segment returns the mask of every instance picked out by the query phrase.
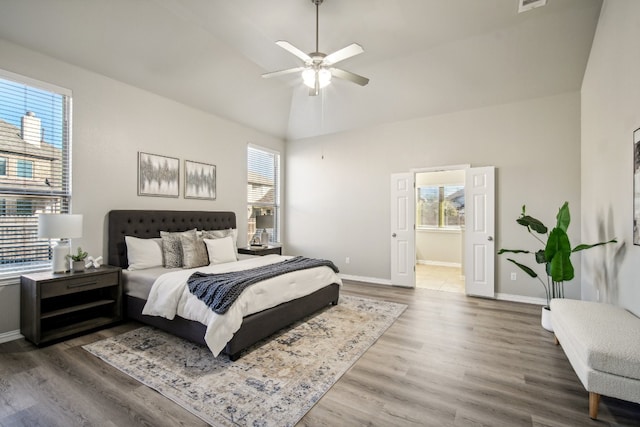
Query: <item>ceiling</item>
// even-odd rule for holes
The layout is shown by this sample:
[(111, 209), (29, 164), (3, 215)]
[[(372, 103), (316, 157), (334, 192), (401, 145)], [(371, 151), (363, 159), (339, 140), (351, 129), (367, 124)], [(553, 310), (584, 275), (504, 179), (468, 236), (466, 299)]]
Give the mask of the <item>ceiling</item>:
[(0, 38), (284, 139), (297, 139), (421, 117), (552, 95), (580, 89), (601, 6), (602, 0), (548, 0), (547, 5), (518, 15), (516, 0), (325, 0), (320, 7), (319, 50), (328, 54), (356, 41), (364, 47), (365, 53), (339, 63), (342, 68), (372, 79), (365, 87), (336, 79), (316, 97), (310, 97), (297, 74), (271, 79), (260, 78), (262, 73), (301, 65), (298, 59), (275, 44), (276, 40), (286, 40), (307, 53), (315, 50), (315, 5), (307, 0), (0, 0)]

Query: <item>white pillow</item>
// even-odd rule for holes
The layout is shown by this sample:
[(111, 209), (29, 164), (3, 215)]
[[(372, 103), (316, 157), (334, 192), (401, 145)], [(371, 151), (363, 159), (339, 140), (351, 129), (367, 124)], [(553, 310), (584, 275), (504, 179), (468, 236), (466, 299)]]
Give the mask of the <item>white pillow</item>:
[(233, 240), (234, 245), (237, 249), (237, 245), (238, 229), (224, 229), (222, 230), (203, 230), (199, 232), (203, 238), (208, 239), (214, 239), (223, 238), (229, 236), (231, 236)]
[(130, 236), (125, 236), (125, 242), (127, 247), (128, 269), (130, 271), (139, 270), (161, 266), (163, 265), (162, 244), (162, 238), (143, 239)]
[(232, 262), (237, 261), (235, 245), (231, 236), (215, 239), (204, 239), (208, 254), (210, 263), (210, 265)]

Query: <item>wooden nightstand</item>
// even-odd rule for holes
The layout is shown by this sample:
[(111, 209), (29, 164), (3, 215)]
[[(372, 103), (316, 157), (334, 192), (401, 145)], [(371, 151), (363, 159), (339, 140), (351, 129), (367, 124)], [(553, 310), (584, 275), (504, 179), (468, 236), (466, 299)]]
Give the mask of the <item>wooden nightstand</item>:
[(265, 247), (263, 246), (251, 246), (242, 248), (238, 248), (238, 253), (243, 254), (263, 256), (264, 255), (273, 254), (282, 255), (282, 246), (273, 246), (269, 245)]
[(21, 276), (21, 334), (36, 345), (44, 344), (122, 320), (122, 292), (121, 267), (103, 266), (96, 269), (92, 268), (82, 272), (55, 273), (51, 272), (36, 273)]

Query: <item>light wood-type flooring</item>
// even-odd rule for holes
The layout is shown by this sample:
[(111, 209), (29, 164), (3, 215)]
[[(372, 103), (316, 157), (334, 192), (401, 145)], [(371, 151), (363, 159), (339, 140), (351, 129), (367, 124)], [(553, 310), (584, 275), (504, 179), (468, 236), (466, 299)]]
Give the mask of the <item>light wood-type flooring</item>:
[[(408, 289), (348, 282), (342, 293), (409, 304), (409, 308), (324, 396), (300, 422), (299, 426), (593, 426), (640, 425), (640, 405), (604, 397), (601, 402), (599, 422), (588, 419), (588, 397), (560, 347), (553, 344), (553, 336), (539, 326), (540, 306), (465, 297), (460, 294), (422, 289)], [(22, 340), (0, 344), (0, 426), (202, 426), (203, 422), (176, 404), (86, 352), (79, 346), (138, 327), (136, 323), (129, 322), (40, 349)]]

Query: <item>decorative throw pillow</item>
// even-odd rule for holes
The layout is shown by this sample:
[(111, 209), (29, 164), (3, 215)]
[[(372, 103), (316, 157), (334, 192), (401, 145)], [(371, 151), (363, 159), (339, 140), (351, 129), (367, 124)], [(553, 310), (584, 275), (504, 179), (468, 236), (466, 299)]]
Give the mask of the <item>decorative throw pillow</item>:
[(191, 236), (196, 237), (196, 229), (183, 232), (169, 232), (161, 231), (160, 233), (162, 240), (163, 247), (164, 267), (169, 268), (177, 268), (182, 267), (183, 263), (182, 245), (180, 238), (181, 235)]
[(163, 266), (162, 243), (162, 239), (158, 238), (147, 239), (143, 239), (130, 236), (125, 236), (125, 241), (127, 249), (128, 269), (131, 271)]
[(183, 268), (194, 268), (204, 266), (209, 264), (208, 253), (203, 239), (194, 235), (189, 234), (187, 235), (183, 234), (179, 236), (182, 248), (183, 260)]
[(227, 236), (227, 237), (215, 239), (204, 239), (208, 254), (210, 265), (237, 261), (236, 253), (236, 249), (231, 236)]
[(202, 237), (206, 239), (217, 239), (226, 237), (231, 236), (235, 248), (237, 249), (237, 245), (238, 229), (225, 229), (223, 230), (202, 230)]

